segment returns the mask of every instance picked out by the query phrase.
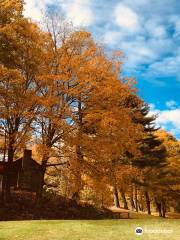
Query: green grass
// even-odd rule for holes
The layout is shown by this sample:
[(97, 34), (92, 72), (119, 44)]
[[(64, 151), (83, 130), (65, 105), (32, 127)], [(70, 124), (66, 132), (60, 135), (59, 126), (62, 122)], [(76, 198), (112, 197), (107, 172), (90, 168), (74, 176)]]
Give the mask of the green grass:
[[(153, 240), (154, 239), (161, 240), (165, 239), (170, 240), (176, 240), (180, 239), (180, 230), (178, 229), (180, 224), (180, 220), (163, 219), (157, 218), (148, 219), (112, 220), (54, 220), (50, 221), (46, 220), (32, 221), (18, 221), (0, 222), (0, 240), (127, 240), (142, 239), (149, 240), (147, 239)], [(145, 233), (140, 236), (136, 236), (134, 231), (137, 226), (141, 226), (143, 229), (154, 230), (170, 230), (173, 232), (168, 234), (160, 233)]]

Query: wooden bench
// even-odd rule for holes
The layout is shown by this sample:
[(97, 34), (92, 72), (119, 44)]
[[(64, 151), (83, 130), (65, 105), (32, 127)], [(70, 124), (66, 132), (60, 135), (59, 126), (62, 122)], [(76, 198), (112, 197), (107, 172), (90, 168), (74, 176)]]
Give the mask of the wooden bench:
[(130, 217), (130, 212), (113, 212), (113, 219), (122, 219), (122, 217), (120, 216), (124, 215), (127, 217), (123, 217), (123, 218), (127, 219), (125, 218), (129, 219)]

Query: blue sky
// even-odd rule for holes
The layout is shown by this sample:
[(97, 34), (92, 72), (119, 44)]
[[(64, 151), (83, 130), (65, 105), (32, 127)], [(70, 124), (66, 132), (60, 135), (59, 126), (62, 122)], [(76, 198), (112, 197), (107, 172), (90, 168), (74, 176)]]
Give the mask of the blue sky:
[(119, 50), (123, 51), (124, 55), (123, 74), (130, 76), (134, 76), (138, 82), (139, 93), (143, 98), (151, 107), (151, 112), (159, 115), (156, 123), (174, 134), (180, 139), (180, 0), (25, 0), (26, 4), (24, 15), (32, 18), (37, 21), (41, 21), (41, 12), (45, 10), (48, 6), (55, 6), (67, 19), (72, 21), (75, 26), (83, 26), (92, 33), (96, 41), (102, 43), (107, 50)]

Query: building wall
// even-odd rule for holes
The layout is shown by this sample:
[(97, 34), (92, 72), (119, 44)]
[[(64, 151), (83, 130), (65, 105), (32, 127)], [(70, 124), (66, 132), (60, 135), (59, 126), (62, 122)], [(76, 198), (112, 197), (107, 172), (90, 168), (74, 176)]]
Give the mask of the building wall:
[(39, 187), (40, 177), (40, 166), (37, 162), (32, 159), (32, 151), (30, 150), (25, 150), (24, 153), (24, 155), (22, 159), (22, 168), (18, 175), (18, 187), (24, 189), (26, 189), (32, 191), (37, 191), (38, 187)]
[(0, 192), (2, 192), (2, 181), (3, 177), (4, 176), (0, 175)]
[[(37, 191), (39, 187), (40, 181), (41, 167), (37, 162), (32, 159), (32, 151), (30, 150), (25, 150), (24, 153), (23, 157), (13, 162), (12, 168), (11, 171), (11, 186), (13, 186), (16, 188), (24, 189), (31, 191)], [(0, 162), (0, 190), (1, 192), (1, 187), (2, 177), (5, 172), (5, 162)]]
[(38, 190), (40, 179), (40, 171), (39, 167), (35, 166), (32, 161), (32, 165), (27, 168), (21, 168), (23, 169), (19, 172), (18, 179), (18, 187), (22, 189), (31, 190), (29, 191), (34, 191)]

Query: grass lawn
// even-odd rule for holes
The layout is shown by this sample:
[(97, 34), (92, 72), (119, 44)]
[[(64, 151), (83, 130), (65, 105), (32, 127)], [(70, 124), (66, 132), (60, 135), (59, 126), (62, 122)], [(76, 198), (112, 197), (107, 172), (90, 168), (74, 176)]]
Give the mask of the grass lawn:
[[(150, 218), (148, 219), (131, 219), (127, 220), (123, 219), (117, 220), (57, 220), (48, 221), (50, 220), (24, 221), (18, 221), (0, 222), (0, 240), (126, 240), (143, 239), (147, 240), (150, 239), (164, 240), (162, 239), (173, 240), (180, 240), (180, 220), (170, 219)], [(141, 236), (137, 236), (134, 231), (137, 226), (139, 226), (143, 228), (145, 232)], [(169, 233), (147, 233), (147, 230), (169, 230)]]

